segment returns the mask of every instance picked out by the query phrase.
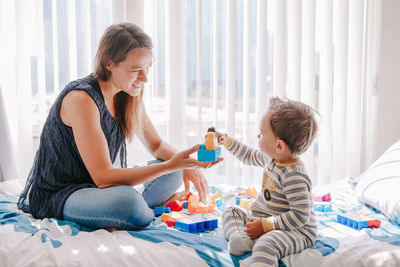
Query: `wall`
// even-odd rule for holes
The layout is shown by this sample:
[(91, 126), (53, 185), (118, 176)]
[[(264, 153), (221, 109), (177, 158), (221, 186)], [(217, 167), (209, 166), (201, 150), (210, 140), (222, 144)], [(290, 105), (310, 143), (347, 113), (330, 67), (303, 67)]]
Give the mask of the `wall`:
[(377, 81), (377, 128), (374, 152), (374, 160), (378, 157), (393, 143), (400, 138), (400, 18), (399, 14), (400, 8), (400, 1), (396, 0), (382, 0), (381, 36), (380, 53), (380, 60), (379, 71)]

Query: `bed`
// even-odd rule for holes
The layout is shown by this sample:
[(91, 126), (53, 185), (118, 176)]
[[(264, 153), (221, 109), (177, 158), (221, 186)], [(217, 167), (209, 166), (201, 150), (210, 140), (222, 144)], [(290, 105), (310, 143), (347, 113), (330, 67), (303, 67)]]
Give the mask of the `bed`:
[[(138, 231), (120, 231), (110, 232), (85, 228), (71, 222), (52, 219), (37, 220), (17, 209), (16, 204), (18, 195), (24, 184), (24, 180), (11, 180), (0, 183), (0, 266), (144, 266), (248, 266), (251, 258), (250, 253), (241, 257), (231, 256), (227, 250), (227, 241), (223, 238), (220, 219), (223, 214), (218, 210), (211, 215), (219, 219), (219, 226), (216, 230), (194, 234), (182, 232), (166, 226), (159, 217), (155, 218), (150, 226)], [(298, 254), (288, 256), (279, 261), (279, 266), (353, 266), (400, 266), (400, 197), (396, 191), (400, 186), (400, 140), (390, 148), (366, 171), (358, 177), (346, 177), (332, 184), (322, 187), (315, 187), (314, 193), (322, 194), (328, 192), (332, 195), (333, 212), (316, 212), (318, 223), (318, 239), (314, 246), (305, 250)], [(380, 228), (366, 228), (357, 230), (337, 222), (337, 215), (351, 211), (358, 212), (381, 220)], [(234, 205), (236, 193), (247, 188), (237, 188), (227, 185), (210, 186), (212, 192), (221, 191), (224, 196), (224, 200), (227, 205)]]

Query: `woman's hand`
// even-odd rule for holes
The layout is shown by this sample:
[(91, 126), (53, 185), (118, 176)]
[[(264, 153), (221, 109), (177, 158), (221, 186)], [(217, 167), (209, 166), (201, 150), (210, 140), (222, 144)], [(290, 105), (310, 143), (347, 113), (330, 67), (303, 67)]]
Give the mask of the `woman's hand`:
[(213, 166), (217, 164), (224, 159), (222, 158), (215, 162), (209, 162), (199, 161), (190, 157), (191, 154), (197, 151), (200, 147), (200, 145), (195, 145), (193, 147), (175, 154), (171, 159), (166, 162), (171, 169), (176, 170), (184, 169), (183, 172), (183, 176), (185, 187), (185, 191), (189, 193), (190, 187), (190, 182), (192, 182), (196, 189), (202, 202), (206, 202), (206, 197), (208, 193), (208, 185), (206, 180), (202, 172), (195, 168), (208, 168)]
[(208, 194), (209, 194), (208, 183), (204, 175), (201, 170), (197, 169), (186, 169), (184, 170), (183, 171), (183, 177), (185, 188), (185, 193), (188, 193), (190, 190), (190, 181), (192, 182), (196, 189), (199, 194), (200, 200), (201, 202), (206, 203), (206, 199)]
[(262, 222), (260, 218), (250, 218), (246, 225), (245, 230), (245, 231), (250, 238), (252, 239), (256, 239), (265, 233), (262, 225)]
[(204, 168), (208, 168), (213, 166), (223, 160), (223, 158), (221, 158), (217, 161), (215, 162), (211, 162), (199, 161), (190, 157), (191, 154), (199, 150), (200, 146), (199, 144), (196, 145), (190, 148), (177, 153), (169, 159), (166, 163), (170, 169), (174, 171), (183, 169)]

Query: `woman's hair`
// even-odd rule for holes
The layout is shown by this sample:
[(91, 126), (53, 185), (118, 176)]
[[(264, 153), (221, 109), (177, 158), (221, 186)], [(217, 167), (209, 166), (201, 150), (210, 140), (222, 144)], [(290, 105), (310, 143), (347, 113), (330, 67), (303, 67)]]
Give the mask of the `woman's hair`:
[(283, 140), (288, 146), (292, 153), (300, 155), (305, 152), (311, 144), (316, 136), (318, 126), (314, 114), (318, 113), (309, 106), (300, 102), (287, 99), (283, 100), (277, 97), (270, 98), (270, 105), (268, 110), (270, 126), (275, 136)]
[[(106, 67), (110, 60), (117, 64), (125, 60), (129, 52), (134, 49), (143, 48), (152, 49), (152, 39), (138, 26), (131, 23), (122, 23), (120, 24), (112, 25), (107, 28), (100, 41), (95, 58), (94, 69), (94, 76), (98, 79), (106, 81), (110, 78), (111, 73)], [(143, 89), (141, 93), (138, 97), (133, 97), (122, 91), (116, 94), (114, 98), (114, 102), (116, 117), (123, 131), (125, 138), (132, 140), (135, 129), (140, 129), (139, 125), (140, 125), (141, 108)]]

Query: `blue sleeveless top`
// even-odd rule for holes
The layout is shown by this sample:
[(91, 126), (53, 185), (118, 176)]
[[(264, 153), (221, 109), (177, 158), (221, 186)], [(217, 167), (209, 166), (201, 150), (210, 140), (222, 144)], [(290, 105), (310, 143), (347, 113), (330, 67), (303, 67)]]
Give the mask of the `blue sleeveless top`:
[(18, 203), (18, 207), (24, 211), (30, 213), (36, 218), (47, 218), (54, 217), (58, 219), (63, 219), (63, 210), (66, 199), (75, 191), (84, 188), (92, 188), (96, 187), (78, 151), (73, 134), (72, 128), (63, 123), (59, 114), (62, 101), (65, 95), (74, 90), (82, 90), (89, 94), (97, 105), (100, 113), (100, 117), (101, 127), (106, 138), (110, 154), (111, 161), (114, 163), (119, 150), (120, 154), (121, 167), (126, 167), (126, 148), (124, 135), (119, 123), (112, 116), (109, 112), (105, 104), (103, 96), (96, 78), (92, 74), (84, 78), (70, 82), (60, 93), (50, 110), (42, 131), (40, 138), (40, 144), (34, 160), (33, 166), (29, 174), (24, 191), (21, 194)]

